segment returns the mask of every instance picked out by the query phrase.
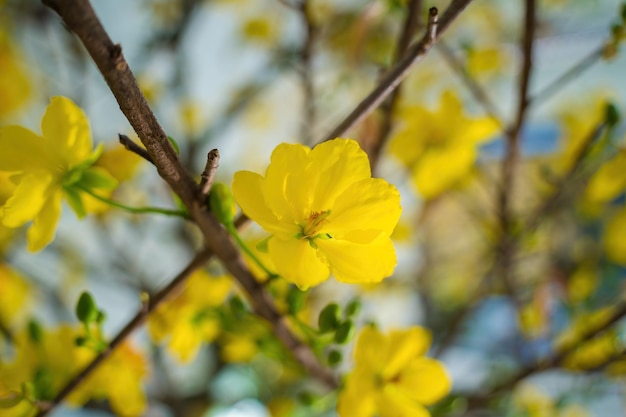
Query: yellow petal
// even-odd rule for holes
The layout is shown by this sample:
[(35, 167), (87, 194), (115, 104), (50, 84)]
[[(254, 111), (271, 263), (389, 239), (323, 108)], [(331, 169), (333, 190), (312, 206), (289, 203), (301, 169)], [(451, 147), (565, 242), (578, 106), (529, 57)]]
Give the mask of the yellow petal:
[(318, 256), (317, 250), (312, 247), (307, 239), (290, 239), (284, 240), (277, 237), (272, 237), (268, 243), (268, 252), (276, 268), (277, 273), (287, 280), (297, 285), (301, 288), (307, 288), (319, 284), (329, 278), (330, 273), (328, 265)]
[(286, 238), (291, 238), (301, 231), (297, 226), (298, 225), (281, 222), (267, 206), (262, 191), (262, 186), (264, 179), (258, 174), (248, 171), (240, 171), (235, 173), (232, 188), (233, 196), (245, 214), (256, 222), (268, 232)]
[(317, 183), (307, 192), (313, 195), (313, 200), (311, 211), (318, 212), (326, 210), (334, 206), (335, 201), (349, 186), (358, 181), (371, 178), (371, 171), (367, 155), (355, 140), (337, 138), (320, 144), (314, 147), (309, 156), (311, 163), (308, 172), (309, 178), (317, 178)]
[(322, 230), (337, 239), (345, 238), (346, 234), (355, 230), (381, 230), (385, 236), (390, 236), (398, 222), (401, 212), (400, 195), (397, 189), (383, 179), (373, 178), (368, 178), (352, 184), (338, 197), (327, 219), (329, 221)]
[(50, 156), (45, 149), (45, 143), (42, 138), (31, 131), (20, 126), (8, 126), (0, 128), (0, 171), (27, 171), (44, 169), (50, 166)]
[(42, 209), (50, 192), (49, 188), (52, 182), (52, 176), (48, 173), (42, 171), (28, 174), (22, 177), (13, 194), (7, 201), (2, 209), (1, 215), (2, 222), (5, 226), (13, 228), (21, 226), (36, 216)]
[(430, 417), (430, 414), (426, 408), (411, 398), (396, 390), (394, 386), (387, 384), (381, 393), (376, 396), (377, 408), (378, 408), (380, 417)]
[(359, 366), (363, 365), (370, 368), (373, 374), (378, 372), (378, 370), (383, 368), (388, 357), (389, 347), (388, 339), (376, 328), (370, 325), (363, 328), (359, 334), (354, 352), (354, 357), (356, 365)]
[(407, 330), (398, 330), (390, 332), (388, 337), (389, 341), (389, 350), (387, 362), (382, 374), (383, 378), (388, 379), (393, 378), (399, 374), (402, 369), (415, 359), (424, 355), (427, 351), (431, 341), (431, 335), (427, 330), (421, 327), (413, 327)]
[(27, 232), (28, 248), (31, 252), (39, 251), (49, 244), (54, 238), (56, 229), (61, 213), (61, 199), (62, 195), (60, 190), (52, 192), (39, 214), (34, 218), (33, 223)]
[(352, 389), (350, 386), (350, 377), (348, 377), (348, 387), (339, 393), (337, 408), (338, 415), (341, 417), (373, 417), (376, 411), (375, 397), (372, 395), (366, 395), (357, 389)]
[(476, 158), (476, 152), (474, 146), (462, 146), (458, 144), (454, 144), (451, 146), (431, 149), (423, 156), (415, 167), (413, 173), (413, 181), (423, 199), (430, 199), (436, 197), (454, 186), (468, 174), (471, 169)]
[[(293, 223), (304, 218), (303, 203), (298, 197), (306, 193), (310, 193), (310, 190), (302, 190), (298, 180), (295, 185), (288, 185), (294, 182), (294, 174), (302, 171), (307, 163), (307, 156), (311, 150), (307, 147), (299, 144), (288, 144), (284, 143), (277, 146), (272, 153), (271, 158), (271, 162), (266, 171), (265, 180), (261, 183), (262, 191), (265, 203), (279, 220), (284, 222)], [(294, 195), (293, 191), (298, 191)], [(289, 194), (286, 193), (289, 188)]]
[(607, 257), (612, 261), (622, 265), (626, 265), (626, 210), (620, 210), (607, 222), (603, 241)]
[(339, 281), (347, 283), (371, 283), (378, 282), (392, 274), (397, 262), (394, 246), (390, 238), (381, 236), (371, 242), (363, 244), (346, 240), (332, 239), (325, 240), (319, 239), (314, 240), (320, 251), (327, 260), (335, 277)]
[(590, 201), (597, 202), (606, 202), (611, 200), (623, 192), (626, 187), (626, 154), (620, 152), (618, 155), (601, 166), (598, 170), (591, 178), (588, 184), (585, 195)]
[(81, 109), (69, 99), (65, 97), (58, 96), (52, 98), (43, 117), (41, 126), (43, 137), (49, 142), (48, 146), (55, 146), (61, 148), (64, 153), (65, 161), (71, 166), (80, 163), (90, 155), (92, 147), (90, 128), (87, 118)]
[(439, 361), (429, 358), (421, 357), (414, 360), (404, 368), (396, 385), (400, 391), (414, 400), (425, 405), (431, 405), (445, 396), (451, 390), (451, 381), (443, 365)]

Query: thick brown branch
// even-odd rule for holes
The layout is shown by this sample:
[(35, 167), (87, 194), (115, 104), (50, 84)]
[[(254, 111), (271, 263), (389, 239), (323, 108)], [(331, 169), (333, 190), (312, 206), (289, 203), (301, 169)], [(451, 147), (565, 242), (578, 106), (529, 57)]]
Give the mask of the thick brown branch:
[[(431, 23), (437, 19), (437, 8), (432, 8), (429, 16), (430, 28), (422, 39), (409, 48), (406, 54), (383, 78), (370, 94), (357, 105), (355, 109), (324, 137), (322, 141), (330, 140), (342, 136), (350, 129), (361, 121), (380, 105), (398, 86), (408, 74), (412, 66), (423, 59), (436, 41), (465, 8), (470, 4), (472, 0), (453, 0), (436, 24)], [(436, 33), (434, 37), (432, 29), (436, 26)]]

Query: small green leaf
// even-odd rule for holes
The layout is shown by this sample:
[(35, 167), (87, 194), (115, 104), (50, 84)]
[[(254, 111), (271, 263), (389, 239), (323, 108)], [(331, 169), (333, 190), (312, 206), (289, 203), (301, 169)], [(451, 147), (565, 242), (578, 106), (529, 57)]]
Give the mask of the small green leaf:
[(40, 343), (43, 337), (43, 331), (41, 326), (38, 322), (34, 320), (30, 320), (27, 326), (28, 334), (31, 340), (32, 341), (36, 344)]
[(169, 136), (167, 136), (168, 139), (174, 149), (177, 154), (180, 154), (180, 148), (177, 142), (173, 137)]
[(232, 312), (235, 317), (242, 317), (247, 313), (247, 309), (242, 299), (238, 296), (234, 296), (229, 299), (229, 304)]
[(296, 286), (291, 286), (287, 295), (286, 299), (288, 307), (288, 310), (291, 315), (295, 315), (302, 310), (307, 294), (306, 292), (302, 291)]
[(77, 188), (70, 187), (65, 187), (64, 189), (66, 198), (69, 205), (75, 213), (80, 220), (86, 216), (86, 210), (82, 199), (82, 195)]
[(103, 324), (106, 319), (106, 313), (101, 310), (99, 310), (96, 318), (96, 322), (99, 324)]
[(345, 313), (348, 318), (352, 317), (356, 315), (360, 312), (362, 306), (360, 300), (356, 299), (354, 299), (348, 303), (345, 309)]
[(81, 336), (77, 336), (75, 339), (75, 345), (81, 347), (86, 345), (87, 344), (89, 339), (87, 337)]
[(256, 244), (256, 248), (259, 252), (264, 253), (268, 253), (268, 244), (271, 237), (272, 236), (268, 236), (260, 241)]
[(20, 403), (24, 398), (23, 394), (19, 392), (15, 391), (11, 391), (4, 393), (0, 394), (0, 409), (8, 409), (14, 407)]
[(341, 312), (339, 305), (336, 303), (329, 303), (320, 313), (318, 319), (318, 325), (321, 333), (326, 333), (335, 330), (339, 324), (339, 319)]
[(219, 222), (226, 226), (230, 226), (233, 225), (236, 209), (234, 201), (229, 187), (222, 183), (217, 182), (212, 185), (209, 198), (209, 205), (212, 212)]
[(616, 106), (612, 103), (607, 103), (607, 105), (605, 111), (605, 119), (610, 128), (618, 124), (620, 120), (620, 115), (618, 110)]
[(343, 357), (341, 352), (337, 350), (332, 350), (328, 353), (327, 360), (328, 364), (333, 367), (337, 366), (338, 365), (342, 362)]
[(84, 171), (82, 176), (79, 182), (80, 185), (88, 189), (100, 189), (111, 190), (117, 187), (119, 183), (110, 173), (103, 168), (99, 167), (91, 167)]
[(355, 332), (355, 328), (354, 324), (351, 320), (347, 320), (339, 325), (337, 329), (335, 334), (334, 341), (339, 344), (344, 344), (351, 340)]
[(97, 321), (100, 313), (93, 298), (90, 293), (85, 291), (81, 295), (76, 305), (76, 309), (75, 310), (77, 318), (82, 322), (86, 324), (92, 323)]

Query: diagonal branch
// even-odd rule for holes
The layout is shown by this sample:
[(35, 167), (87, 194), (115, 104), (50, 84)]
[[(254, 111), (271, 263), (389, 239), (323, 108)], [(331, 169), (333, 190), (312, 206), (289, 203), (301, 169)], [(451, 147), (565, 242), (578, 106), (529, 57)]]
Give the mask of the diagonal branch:
[(354, 126), (360, 122), (381, 104), (399, 85), (408, 74), (412, 66), (423, 59), (435, 43), (450, 25), (473, 0), (453, 0), (437, 23), (438, 13), (436, 8), (430, 8), (429, 25), (423, 38), (410, 47), (405, 55), (383, 78), (370, 94), (359, 103), (352, 112), (348, 115), (322, 139), (323, 142), (343, 135)]

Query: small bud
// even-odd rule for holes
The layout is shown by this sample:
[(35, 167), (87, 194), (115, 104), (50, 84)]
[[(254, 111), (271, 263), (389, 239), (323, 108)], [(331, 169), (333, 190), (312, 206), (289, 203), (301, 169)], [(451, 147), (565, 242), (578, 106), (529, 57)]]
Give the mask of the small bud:
[(212, 212), (220, 222), (226, 226), (233, 225), (236, 209), (235, 204), (229, 187), (222, 183), (216, 182), (211, 187), (209, 198), (209, 205)]
[(99, 310), (96, 318), (96, 322), (99, 324), (103, 324), (106, 319), (106, 313), (101, 310)]
[(358, 314), (361, 310), (362, 304), (361, 306), (361, 302), (357, 299), (353, 299), (353, 300), (349, 302), (345, 309), (346, 316), (349, 318), (353, 317)]
[(99, 311), (93, 298), (90, 293), (85, 291), (81, 295), (77, 303), (75, 311), (78, 319), (82, 322), (86, 324), (97, 321), (99, 313)]
[(239, 317), (240, 317), (247, 313), (247, 309), (243, 301), (240, 297), (236, 296), (234, 296), (229, 299), (229, 304), (230, 308), (233, 313), (234, 316)]
[(621, 18), (624, 23), (626, 23), (626, 2), (624, 3), (622, 3), (621, 12)]
[(620, 115), (618, 110), (616, 106), (612, 103), (607, 103), (605, 110), (605, 119), (610, 128), (618, 124), (620, 120)]
[(611, 27), (611, 31), (612, 37), (614, 42), (618, 42), (623, 38), (624, 34), (624, 26), (620, 24), (613, 24)]
[(340, 351), (336, 350), (331, 350), (328, 355), (327, 357), (327, 361), (330, 366), (334, 367), (340, 364), (342, 360), (342, 354)]
[(334, 341), (339, 344), (345, 344), (353, 338), (355, 332), (355, 328), (354, 324), (352, 320), (348, 320), (340, 324), (335, 333)]
[(318, 323), (319, 329), (322, 333), (326, 333), (337, 329), (339, 324), (340, 308), (337, 303), (331, 303), (324, 307), (324, 308), (320, 313), (318, 319)]
[(301, 392), (298, 396), (298, 400), (303, 404), (307, 406), (311, 405), (316, 401), (316, 397), (312, 393), (308, 392)]
[(81, 347), (86, 345), (88, 340), (87, 338), (82, 336), (79, 336), (75, 338), (75, 345)]
[(299, 289), (295, 286), (291, 286), (287, 295), (286, 299), (288, 306), (288, 310), (291, 315), (295, 315), (302, 310), (307, 293)]
[(28, 334), (31, 340), (32, 341), (36, 344), (40, 343), (43, 337), (43, 331), (40, 325), (37, 321), (33, 320), (30, 320), (27, 326)]

